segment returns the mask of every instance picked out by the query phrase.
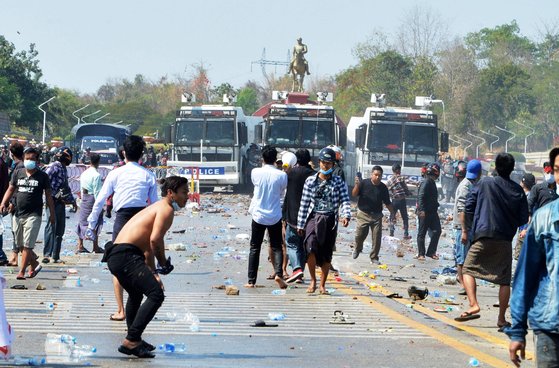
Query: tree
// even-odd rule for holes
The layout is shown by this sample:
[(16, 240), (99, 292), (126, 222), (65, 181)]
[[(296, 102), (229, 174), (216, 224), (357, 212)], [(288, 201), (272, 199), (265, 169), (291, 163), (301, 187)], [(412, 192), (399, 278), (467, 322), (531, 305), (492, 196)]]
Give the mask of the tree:
[(238, 90), (235, 89), (231, 84), (227, 83), (223, 83), (218, 86), (214, 88), (210, 89), (210, 102), (215, 104), (219, 104), (223, 103), (223, 96), (226, 95), (232, 95), (236, 96), (238, 94)]
[(518, 23), (514, 20), (509, 24), (505, 24), (492, 28), (484, 28), (477, 32), (469, 33), (465, 38), (466, 45), (475, 53), (481, 67), (486, 67), (493, 63), (500, 64), (505, 64), (512, 63), (525, 65), (530, 63), (535, 49), (535, 44), (526, 37), (521, 35)]
[(237, 98), (237, 105), (242, 107), (245, 115), (251, 115), (258, 109), (260, 105), (258, 101), (258, 94), (256, 90), (252, 88), (248, 87), (240, 88)]

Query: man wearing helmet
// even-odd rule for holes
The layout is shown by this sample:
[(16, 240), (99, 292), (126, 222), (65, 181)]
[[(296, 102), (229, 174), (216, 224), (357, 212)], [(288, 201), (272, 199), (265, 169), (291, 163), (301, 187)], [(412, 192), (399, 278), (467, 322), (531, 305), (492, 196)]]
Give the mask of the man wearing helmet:
[[(71, 164), (73, 157), (72, 151), (67, 146), (63, 146), (57, 149), (55, 156), (55, 161), (48, 166), (45, 171), (48, 175), (54, 200), (54, 212), (55, 218), (54, 222), (47, 222), (44, 233), (45, 243), (43, 253), (43, 263), (49, 263), (51, 256), (55, 263), (60, 262), (60, 252), (62, 240), (65, 229), (65, 223), (66, 215), (65, 210), (66, 204), (72, 204), (74, 212), (77, 211), (77, 205), (68, 184), (68, 176), (66, 167)], [(47, 221), (50, 215), (47, 211)]]
[(297, 232), (300, 236), (304, 236), (304, 242), (308, 256), (307, 261), (311, 282), (307, 292), (314, 293), (316, 289), (316, 280), (315, 265), (320, 266), (322, 272), (319, 290), (321, 294), (327, 294), (325, 285), (329, 270), (337, 234), (338, 214), (341, 206), (342, 226), (347, 227), (351, 218), (350, 207), (350, 201), (346, 183), (338, 176), (332, 174), (335, 160), (335, 152), (327, 147), (321, 150), (319, 154), (319, 163), (320, 169), (318, 174), (308, 177), (305, 182), (297, 219)]
[[(438, 260), (436, 253), (441, 232), (440, 220), (437, 211), (439, 206), (438, 199), (438, 191), (435, 182), (438, 178), (440, 174), (440, 167), (437, 163), (432, 163), (427, 166), (425, 174), (425, 179), (422, 181), (418, 190), (418, 211), (419, 225), (417, 238), (418, 252), (416, 258), (419, 260), (425, 260), (425, 256)], [(426, 253), (425, 246), (425, 238), (428, 230), (431, 230), (430, 235), (430, 242)]]

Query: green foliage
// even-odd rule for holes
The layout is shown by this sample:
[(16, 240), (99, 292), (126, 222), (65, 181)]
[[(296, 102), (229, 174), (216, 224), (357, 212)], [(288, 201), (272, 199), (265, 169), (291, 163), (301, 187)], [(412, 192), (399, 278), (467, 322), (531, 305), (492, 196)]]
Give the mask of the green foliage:
[(252, 88), (248, 87), (243, 87), (239, 92), (237, 96), (237, 105), (242, 107), (245, 115), (251, 115), (258, 109), (260, 105), (258, 101), (258, 94), (256, 90)]

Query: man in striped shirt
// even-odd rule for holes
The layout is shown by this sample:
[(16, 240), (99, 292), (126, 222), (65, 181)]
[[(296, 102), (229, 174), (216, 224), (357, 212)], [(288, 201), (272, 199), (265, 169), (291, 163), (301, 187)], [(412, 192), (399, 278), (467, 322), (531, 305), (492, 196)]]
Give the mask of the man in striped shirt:
[(316, 290), (316, 276), (315, 269), (316, 265), (320, 266), (322, 272), (320, 286), (320, 294), (327, 294), (325, 284), (329, 271), (334, 247), (337, 235), (338, 213), (341, 206), (342, 226), (347, 227), (351, 217), (349, 196), (346, 184), (341, 177), (332, 174), (335, 158), (335, 152), (329, 148), (324, 148), (319, 152), (320, 169), (318, 174), (308, 177), (305, 182), (297, 219), (297, 231), (300, 236), (304, 236), (304, 242), (308, 256), (307, 261), (311, 282), (307, 292), (313, 294)]
[(401, 175), (401, 165), (397, 163), (392, 166), (393, 174), (386, 184), (392, 198), (392, 205), (394, 210), (390, 218), (390, 236), (394, 236), (395, 224), (395, 218), (396, 212), (400, 211), (400, 214), (402, 218), (404, 229), (404, 239), (412, 239), (409, 235), (409, 230), (406, 197), (411, 195), (404, 178)]

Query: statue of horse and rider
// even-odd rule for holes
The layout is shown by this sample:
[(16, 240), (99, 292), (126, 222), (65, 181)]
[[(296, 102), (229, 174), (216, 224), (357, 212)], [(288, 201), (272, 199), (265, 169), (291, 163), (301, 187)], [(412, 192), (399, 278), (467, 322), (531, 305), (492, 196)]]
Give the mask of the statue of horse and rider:
[(310, 75), (308, 63), (304, 56), (308, 50), (306, 45), (302, 43), (302, 38), (298, 38), (297, 43), (293, 48), (292, 59), (289, 66), (288, 73), (292, 75), (293, 83), (292, 88), (292, 92), (304, 92), (303, 85), (305, 74)]

